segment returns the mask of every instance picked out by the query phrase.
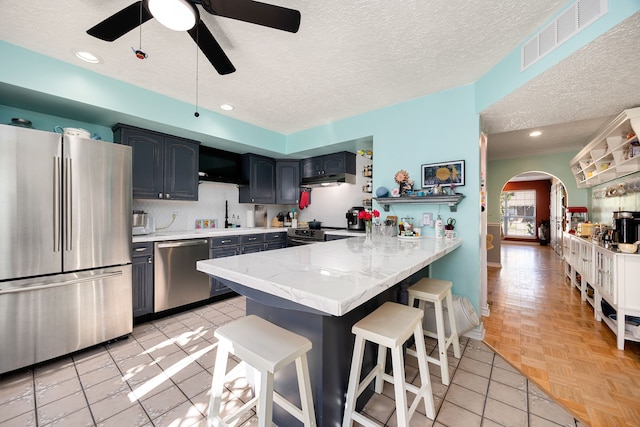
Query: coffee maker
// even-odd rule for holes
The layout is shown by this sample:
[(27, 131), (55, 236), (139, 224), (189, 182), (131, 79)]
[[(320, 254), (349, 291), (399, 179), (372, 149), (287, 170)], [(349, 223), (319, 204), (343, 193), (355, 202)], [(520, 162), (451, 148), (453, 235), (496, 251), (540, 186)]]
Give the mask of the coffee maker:
[(640, 238), (640, 212), (624, 211), (613, 212), (613, 225), (615, 240), (618, 243), (635, 243)]
[(347, 230), (365, 230), (365, 225), (364, 221), (359, 219), (360, 212), (365, 211), (364, 207), (360, 206), (360, 207), (356, 206), (348, 210), (346, 214), (347, 224)]

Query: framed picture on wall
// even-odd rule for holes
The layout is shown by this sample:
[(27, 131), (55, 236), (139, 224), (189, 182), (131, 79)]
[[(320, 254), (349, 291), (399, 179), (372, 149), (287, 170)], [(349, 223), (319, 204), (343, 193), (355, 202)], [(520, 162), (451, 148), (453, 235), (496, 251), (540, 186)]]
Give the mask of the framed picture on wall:
[(443, 186), (461, 186), (465, 185), (464, 170), (464, 160), (459, 160), (450, 162), (426, 164), (422, 165), (422, 188), (429, 188), (438, 185)]

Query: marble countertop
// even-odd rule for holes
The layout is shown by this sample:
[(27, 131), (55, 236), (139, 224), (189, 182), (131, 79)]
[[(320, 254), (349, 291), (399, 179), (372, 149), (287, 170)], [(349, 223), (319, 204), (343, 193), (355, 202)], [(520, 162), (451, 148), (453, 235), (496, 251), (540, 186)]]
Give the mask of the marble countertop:
[[(160, 241), (204, 238), (221, 236), (247, 234), (278, 232), (286, 232), (288, 228), (255, 227), (257, 228), (220, 228), (204, 230), (194, 230), (174, 231), (160, 232), (143, 235), (135, 235), (131, 238), (133, 243), (153, 242)], [(345, 236), (362, 236), (364, 232), (345, 230), (325, 230), (325, 234), (329, 234)]]
[(197, 269), (208, 274), (332, 315), (341, 316), (454, 250), (462, 244), (462, 239), (447, 240), (427, 237), (411, 240), (388, 237), (373, 238), (372, 248), (364, 245), (365, 237), (332, 241), (223, 258), (197, 261)]

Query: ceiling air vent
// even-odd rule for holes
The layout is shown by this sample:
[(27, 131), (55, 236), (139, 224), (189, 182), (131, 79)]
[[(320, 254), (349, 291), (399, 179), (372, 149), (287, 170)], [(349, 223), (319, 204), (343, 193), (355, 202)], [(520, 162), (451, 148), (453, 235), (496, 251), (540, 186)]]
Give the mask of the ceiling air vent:
[(564, 12), (537, 34), (522, 47), (521, 52), (521, 70), (523, 71), (547, 54), (572, 37), (602, 16), (607, 13), (607, 0), (577, 0)]

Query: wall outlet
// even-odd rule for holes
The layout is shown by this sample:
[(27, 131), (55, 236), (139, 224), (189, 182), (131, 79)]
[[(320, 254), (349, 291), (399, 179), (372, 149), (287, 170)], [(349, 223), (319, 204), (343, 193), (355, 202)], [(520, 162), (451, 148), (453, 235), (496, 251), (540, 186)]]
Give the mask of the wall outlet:
[(431, 213), (423, 213), (422, 222), (422, 224), (423, 226), (434, 227), (433, 214)]

